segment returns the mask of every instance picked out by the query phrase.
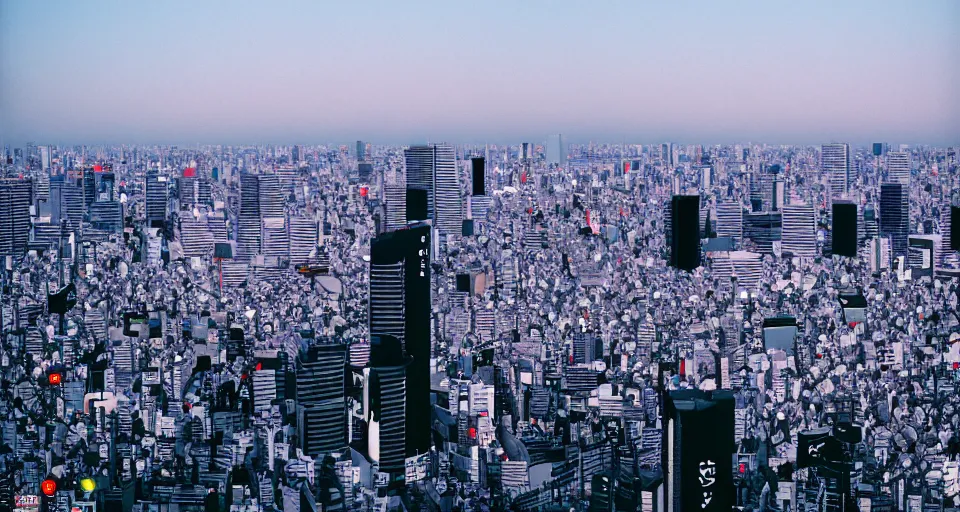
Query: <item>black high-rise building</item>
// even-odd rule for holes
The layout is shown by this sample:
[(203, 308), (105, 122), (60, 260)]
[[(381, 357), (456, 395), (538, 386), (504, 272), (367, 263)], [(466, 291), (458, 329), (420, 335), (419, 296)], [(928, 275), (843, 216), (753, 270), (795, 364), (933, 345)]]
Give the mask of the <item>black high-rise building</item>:
[(347, 445), (347, 414), (345, 396), (345, 380), (347, 361), (347, 345), (338, 343), (320, 343), (301, 348), (297, 363), (296, 388), (298, 434), (303, 452), (310, 457), (345, 449)]
[(908, 250), (909, 218), (909, 208), (908, 193), (903, 184), (899, 183), (882, 183), (880, 191), (880, 235), (891, 238), (891, 249), (894, 256), (905, 256)]
[(149, 171), (146, 177), (146, 215), (147, 225), (151, 227), (162, 227), (166, 219), (167, 197), (167, 182), (155, 171)]
[(857, 206), (855, 203), (835, 201), (832, 206), (832, 224), (831, 237), (833, 254), (844, 256), (853, 257), (857, 257), (857, 245), (858, 241), (857, 230)]
[(677, 195), (672, 198), (671, 209), (671, 246), (670, 265), (680, 269), (690, 271), (700, 266), (700, 225), (699, 208), (700, 197), (696, 195)]
[(430, 324), (432, 304), (431, 299), (430, 272), (431, 229), (428, 224), (418, 223), (378, 236), (371, 244), (369, 311), (370, 335), (390, 335), (399, 338), (405, 356), (411, 357), (406, 387), (406, 456), (426, 453), (430, 447), (430, 363), (431, 341)]
[(364, 409), (366, 424), (365, 438), (368, 455), (379, 463), (380, 471), (395, 475), (404, 473), (407, 439), (407, 414), (408, 372), (412, 358), (403, 355), (403, 350), (400, 340), (391, 335), (372, 335), (371, 342), (369, 367), (364, 370), (365, 379), (364, 392)]
[(950, 248), (955, 251), (960, 251), (960, 206), (951, 206), (950, 217), (949, 240)]
[(733, 456), (735, 452), (734, 427), (734, 396), (728, 391), (707, 392), (696, 390), (673, 391), (665, 396), (663, 462), (665, 488), (665, 498), (669, 510), (678, 511), (698, 510), (705, 511), (730, 511), (733, 505)]
[(472, 196), (485, 196), (485, 159), (482, 157), (475, 157), (471, 159), (472, 175)]

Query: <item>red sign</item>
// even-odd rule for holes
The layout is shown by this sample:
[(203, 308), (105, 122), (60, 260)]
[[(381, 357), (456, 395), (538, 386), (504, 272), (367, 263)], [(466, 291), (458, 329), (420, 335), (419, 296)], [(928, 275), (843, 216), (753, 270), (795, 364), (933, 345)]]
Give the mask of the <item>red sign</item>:
[(48, 376), (48, 381), (50, 385), (60, 385), (62, 381), (62, 375), (59, 373), (50, 373)]
[(630, 162), (625, 161), (624, 164), (624, 173), (627, 174), (628, 174), (630, 170), (631, 164)]
[(47, 496), (53, 496), (57, 489), (57, 485), (55, 481), (51, 479), (46, 479), (41, 484), (41, 489), (43, 493)]
[(183, 177), (195, 177), (196, 175), (196, 169), (192, 167), (189, 167), (184, 169), (183, 173)]
[(93, 166), (95, 167), (93, 168), (95, 173), (99, 173), (103, 172), (103, 166), (98, 164)]
[(363, 197), (367, 197), (368, 193), (368, 187), (364, 186), (360, 187), (360, 196)]

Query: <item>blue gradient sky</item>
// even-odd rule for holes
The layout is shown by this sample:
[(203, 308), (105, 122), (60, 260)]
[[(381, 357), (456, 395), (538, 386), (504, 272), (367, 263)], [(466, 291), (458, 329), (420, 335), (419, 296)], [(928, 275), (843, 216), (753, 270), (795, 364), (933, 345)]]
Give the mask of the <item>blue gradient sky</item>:
[(683, 1), (661, 2), (614, 1), (430, 2), (415, 1), (247, 2), (0, 1), (0, 133), (5, 143), (173, 143), (344, 142), (360, 139), (392, 144), (444, 139), (455, 142), (544, 140), (549, 133), (564, 133), (568, 140), (719, 142), (817, 143), (828, 141), (956, 144), (960, 137), (960, 1)]

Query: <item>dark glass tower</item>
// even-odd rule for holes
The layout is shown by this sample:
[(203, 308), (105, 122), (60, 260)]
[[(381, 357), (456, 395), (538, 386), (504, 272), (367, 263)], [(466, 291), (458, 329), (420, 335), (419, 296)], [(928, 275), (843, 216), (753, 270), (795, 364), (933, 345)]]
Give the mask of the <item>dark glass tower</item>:
[(700, 266), (700, 226), (699, 207), (700, 197), (696, 195), (678, 195), (673, 197), (671, 207), (672, 225), (670, 264), (679, 269), (690, 271)]
[(735, 446), (734, 433), (734, 398), (731, 392), (725, 391), (704, 392), (696, 390), (671, 391), (665, 398), (665, 419), (663, 455), (664, 480), (666, 484), (665, 500), (673, 511), (701, 510), (706, 511), (730, 511), (733, 505), (733, 490), (732, 469)]
[(345, 376), (347, 361), (347, 345), (335, 343), (320, 343), (301, 348), (298, 360), (296, 381), (297, 403), (297, 426), (303, 452), (310, 457), (344, 449), (347, 445), (347, 415), (345, 397)]
[(407, 381), (411, 358), (403, 355), (403, 350), (400, 342), (396, 337), (387, 335), (372, 335), (371, 340), (370, 366), (365, 371), (364, 408), (367, 424), (366, 438), (368, 454), (379, 463), (381, 471), (395, 475), (404, 473), (408, 432), (407, 427)]
[(403, 354), (411, 358), (406, 387), (406, 456), (426, 453), (430, 447), (430, 406), (431, 306), (430, 268), (431, 230), (429, 224), (412, 224), (405, 228), (384, 234), (374, 240), (371, 247), (369, 316), (371, 337), (379, 335), (394, 336), (399, 339)]
[(880, 234), (891, 238), (891, 248), (894, 256), (905, 256), (908, 250), (907, 246), (909, 229), (909, 205), (907, 191), (901, 183), (882, 183), (880, 193)]
[(28, 179), (0, 179), (0, 256), (12, 255), (17, 256), (25, 252), (30, 232), (30, 206), (32, 202), (32, 182)]

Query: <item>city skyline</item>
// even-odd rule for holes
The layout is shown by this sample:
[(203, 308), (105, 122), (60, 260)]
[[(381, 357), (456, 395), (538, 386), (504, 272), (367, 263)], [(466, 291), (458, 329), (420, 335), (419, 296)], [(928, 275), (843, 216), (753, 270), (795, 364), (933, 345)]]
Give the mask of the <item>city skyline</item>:
[(284, 9), (227, 4), (177, 5), (74, 4), (53, 2), (0, 4), (0, 136), (3, 144), (231, 144), (344, 142), (360, 139), (392, 144), (541, 141), (559, 132), (569, 144), (593, 141), (724, 143), (737, 142), (817, 144), (836, 141), (858, 146), (880, 139), (898, 143), (955, 144), (960, 137), (960, 101), (952, 89), (960, 80), (960, 35), (950, 29), (960, 10), (955, 2), (924, 2), (905, 9), (893, 2), (808, 3), (788, 6), (759, 3), (651, 5), (613, 4), (600, 11), (573, 3), (494, 4), (483, 9), (437, 3), (341, 5), (290, 4)]

